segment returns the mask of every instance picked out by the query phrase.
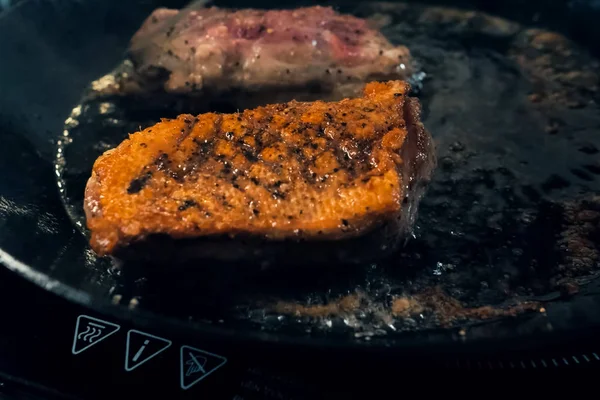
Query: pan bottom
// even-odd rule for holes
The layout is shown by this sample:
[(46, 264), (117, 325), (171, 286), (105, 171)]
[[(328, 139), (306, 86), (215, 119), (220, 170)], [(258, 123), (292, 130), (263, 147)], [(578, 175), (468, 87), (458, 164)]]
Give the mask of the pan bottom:
[[(229, 326), (316, 335), (348, 335), (366, 340), (403, 332), (470, 324), (544, 310), (552, 300), (586, 291), (584, 286), (599, 273), (600, 198), (592, 196), (600, 189), (598, 88), (600, 63), (584, 49), (558, 33), (528, 27), (483, 13), (417, 5), (369, 3), (351, 11), (376, 23), (394, 44), (407, 44), (427, 75), (419, 95), (424, 107), (424, 122), (436, 141), (439, 166), (423, 200), (413, 238), (403, 248), (377, 263), (354, 266), (312, 267), (267, 271), (234, 264), (209, 264), (153, 268), (143, 265), (117, 265), (117, 283), (110, 292), (114, 302), (185, 320), (202, 321)], [(82, 205), (84, 187), (94, 161), (102, 152), (119, 144), (129, 133), (181, 112), (201, 112), (206, 110), (190, 110), (184, 98), (156, 99), (151, 102), (122, 98), (101, 98), (80, 103), (67, 119), (56, 162), (62, 198), (73, 221), (85, 235)], [(84, 268), (105, 268), (106, 260), (97, 260)]]

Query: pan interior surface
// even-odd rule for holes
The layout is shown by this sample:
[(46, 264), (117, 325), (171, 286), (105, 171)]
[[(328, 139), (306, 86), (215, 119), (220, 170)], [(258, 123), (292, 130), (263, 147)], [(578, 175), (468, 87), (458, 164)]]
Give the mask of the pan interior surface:
[[(369, 19), (395, 44), (406, 44), (421, 67), (419, 95), (424, 107), (424, 122), (436, 142), (439, 165), (421, 206), (413, 238), (397, 253), (377, 263), (355, 266), (314, 267), (261, 271), (247, 266), (212, 263), (154, 268), (143, 265), (118, 265), (109, 258), (97, 258), (87, 245), (82, 208), (83, 190), (96, 157), (121, 142), (127, 134), (182, 112), (203, 112), (209, 110), (191, 109), (185, 98), (140, 99), (116, 98), (77, 100), (83, 91), (70, 95), (72, 104), (53, 112), (65, 118), (64, 128), (49, 132), (59, 148), (55, 157), (48, 156), (39, 136), (9, 136), (8, 147), (26, 149), (24, 159), (3, 148), (3, 164), (18, 163), (24, 169), (3, 184), (0, 211), (5, 228), (21, 233), (18, 238), (2, 237), (0, 245), (22, 262), (99, 301), (186, 322), (205, 323), (241, 331), (263, 331), (296, 337), (320, 337), (359, 343), (400, 340), (407, 334), (465, 326), (473, 337), (495, 337), (521, 323), (521, 333), (600, 323), (600, 318), (569, 314), (569, 304), (595, 309), (599, 254), (600, 199), (594, 196), (600, 188), (598, 88), (600, 63), (590, 51), (558, 32), (471, 10), (406, 3), (370, 3), (338, 4), (339, 10)], [(116, 37), (123, 47), (144, 14), (140, 11)], [(115, 52), (114, 63), (80, 79), (86, 84), (111, 70), (121, 57)], [(16, 132), (22, 121), (0, 111), (1, 123)]]

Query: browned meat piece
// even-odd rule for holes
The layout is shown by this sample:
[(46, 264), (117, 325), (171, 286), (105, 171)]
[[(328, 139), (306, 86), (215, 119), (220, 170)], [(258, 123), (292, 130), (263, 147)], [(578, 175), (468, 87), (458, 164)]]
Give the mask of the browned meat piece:
[(157, 249), (165, 258), (176, 254), (179, 258), (212, 257), (224, 259), (264, 258), (298, 262), (309, 260), (346, 262), (377, 258), (397, 245), (408, 233), (415, 218), (418, 203), (435, 164), (432, 140), (419, 120), (420, 106), (417, 99), (407, 97), (409, 86), (400, 80), (384, 83), (369, 83), (364, 90), (364, 97), (333, 102), (292, 102), (268, 106), (233, 114), (182, 115), (133, 134), (116, 148), (106, 152), (96, 162), (85, 192), (85, 209), (93, 249), (100, 254), (156, 256)]
[(406, 79), (414, 72), (408, 48), (402, 46), (394, 46), (379, 32), (368, 27), (365, 20), (337, 13), (332, 9), (319, 6), (292, 10), (234, 10), (193, 6), (180, 11), (162, 8), (154, 11), (132, 38), (129, 51), (133, 66), (129, 73), (119, 77), (115, 85), (102, 89), (125, 92), (152, 91), (213, 96), (226, 92), (261, 93), (249, 102), (253, 104), (294, 100), (335, 100), (359, 95), (365, 82), (376, 80)]

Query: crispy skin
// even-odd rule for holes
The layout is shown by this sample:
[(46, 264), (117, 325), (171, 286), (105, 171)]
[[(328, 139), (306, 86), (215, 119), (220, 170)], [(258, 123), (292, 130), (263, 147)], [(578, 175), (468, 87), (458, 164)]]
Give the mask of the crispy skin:
[[(182, 115), (172, 120), (165, 120), (131, 136), (117, 147), (104, 153), (95, 163), (85, 194), (85, 210), (93, 248), (99, 255), (114, 254), (131, 245), (154, 240), (155, 234), (175, 239), (204, 239), (213, 247), (197, 254), (230, 258), (259, 254), (256, 242), (313, 242), (328, 243), (367, 237), (382, 227), (387, 239), (369, 239), (380, 247), (384, 241), (396, 244), (404, 237), (413, 222), (418, 203), (435, 163), (431, 138), (418, 120), (420, 108), (417, 99), (407, 98), (410, 87), (402, 81), (366, 84), (363, 97), (328, 103), (319, 101), (311, 103), (292, 102), (268, 106), (233, 114)], [(251, 241), (243, 243), (244, 251), (234, 252), (226, 250), (230, 244), (241, 245), (241, 237)], [(196, 250), (203, 245), (201, 240), (190, 244)]]

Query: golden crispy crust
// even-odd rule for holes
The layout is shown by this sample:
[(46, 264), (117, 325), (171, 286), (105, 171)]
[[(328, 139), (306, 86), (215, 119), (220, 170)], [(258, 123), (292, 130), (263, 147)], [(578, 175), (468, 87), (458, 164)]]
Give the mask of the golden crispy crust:
[[(116, 148), (106, 152), (95, 162), (85, 195), (85, 209), (93, 249), (103, 256), (153, 235), (163, 234), (175, 239), (207, 237), (254, 237), (277, 241), (287, 239), (328, 241), (357, 237), (387, 222), (400, 220), (403, 201), (408, 193), (408, 172), (419, 180), (428, 179), (434, 163), (430, 138), (418, 120), (418, 103), (413, 99), (406, 100), (409, 85), (399, 80), (385, 83), (372, 83), (365, 86), (364, 97), (328, 103), (319, 101), (311, 103), (292, 102), (267, 106), (234, 114), (182, 115), (133, 134)], [(410, 134), (415, 135), (410, 146), (405, 145)]]

